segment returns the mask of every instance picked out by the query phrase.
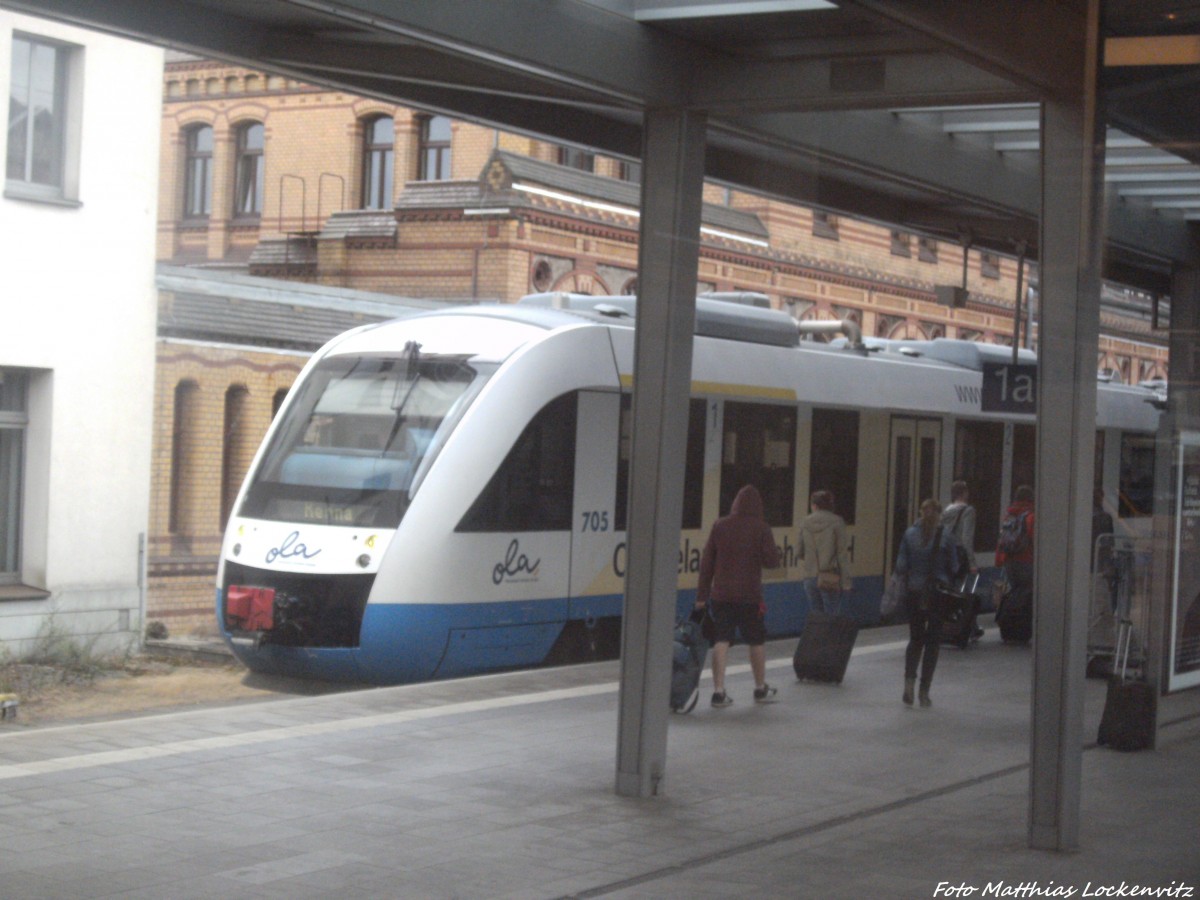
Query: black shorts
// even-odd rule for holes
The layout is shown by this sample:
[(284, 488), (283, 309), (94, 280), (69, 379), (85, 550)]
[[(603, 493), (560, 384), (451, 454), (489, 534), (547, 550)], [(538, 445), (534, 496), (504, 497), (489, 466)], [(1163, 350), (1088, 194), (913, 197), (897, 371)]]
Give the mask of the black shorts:
[(715, 602), (711, 605), (714, 624), (713, 642), (732, 643), (735, 639), (735, 633), (739, 631), (745, 643), (752, 646), (765, 644), (765, 630), (763, 613), (759, 603), (725, 603)]

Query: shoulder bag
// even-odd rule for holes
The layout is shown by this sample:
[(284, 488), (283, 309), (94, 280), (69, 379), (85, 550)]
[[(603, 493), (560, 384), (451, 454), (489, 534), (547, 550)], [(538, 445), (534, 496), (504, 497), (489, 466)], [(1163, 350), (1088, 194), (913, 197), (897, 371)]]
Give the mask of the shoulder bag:
[(880, 615), (882, 619), (887, 619), (895, 615), (901, 608), (907, 594), (907, 576), (894, 571), (881, 598), (880, 609)]
[(835, 592), (841, 591), (842, 585), (842, 576), (838, 559), (837, 537), (835, 532), (834, 542), (835, 544), (833, 557), (831, 561), (836, 567), (831, 570), (825, 570), (820, 567), (819, 553), (817, 555), (818, 572), (816, 581), (818, 589), (822, 591)]

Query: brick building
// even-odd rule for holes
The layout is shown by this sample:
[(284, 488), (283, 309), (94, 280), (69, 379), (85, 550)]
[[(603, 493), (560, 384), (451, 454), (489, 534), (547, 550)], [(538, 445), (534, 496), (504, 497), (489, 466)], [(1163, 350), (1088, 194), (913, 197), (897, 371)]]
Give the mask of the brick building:
[[(560, 290), (596, 294), (636, 291), (638, 165), (207, 59), (172, 57), (165, 70), (157, 258), (173, 267), (195, 267), (287, 281), (308, 298), (305, 316), (312, 316), (322, 297), (359, 292), (454, 301), (513, 300), (532, 291)], [(705, 188), (699, 271), (701, 290), (758, 290), (799, 319), (854, 318), (866, 335), (896, 338), (948, 337), (1011, 344), (1019, 259), (962, 246), (958, 238), (905, 232), (892, 227), (711, 185)], [(237, 315), (248, 301), (226, 298), (228, 308), (206, 304), (203, 329), (190, 333), (179, 318), (193, 301), (172, 287), (161, 302), (148, 613), (175, 631), (212, 627), (212, 580), (222, 521), (274, 406), (312, 350), (335, 331), (285, 336), (292, 317), (273, 318), (248, 329)], [(1166, 377), (1165, 332), (1152, 329), (1148, 300), (1110, 286), (1106, 290), (1099, 367), (1126, 382)], [(937, 287), (966, 285), (965, 306), (939, 304)], [(290, 306), (286, 290), (277, 286), (275, 315)], [(1020, 282), (1036, 284), (1036, 269), (1026, 265)], [(322, 321), (325, 329), (347, 326), (336, 317)], [(239, 281), (236, 290), (253, 292), (249, 281)]]

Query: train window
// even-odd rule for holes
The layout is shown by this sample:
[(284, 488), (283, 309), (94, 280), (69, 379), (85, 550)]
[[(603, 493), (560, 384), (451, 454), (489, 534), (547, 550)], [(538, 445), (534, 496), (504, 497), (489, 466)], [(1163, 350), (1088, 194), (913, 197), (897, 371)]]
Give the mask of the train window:
[(725, 406), (722, 450), (720, 512), (726, 515), (739, 489), (747, 484), (754, 484), (762, 494), (767, 522), (774, 527), (790, 526), (793, 522), (796, 417), (794, 408), (775, 405), (727, 402)]
[(1155, 465), (1155, 440), (1154, 435), (1121, 433), (1121, 446), (1119, 496), (1119, 515), (1124, 518), (1148, 516), (1153, 513), (1153, 496)]
[(1036, 427), (1031, 425), (1014, 425), (1013, 430), (1012, 483), (1012, 491), (1021, 485), (1036, 486)]
[(421, 354), (419, 345), (411, 342), (402, 355), (383, 357), (333, 357), (322, 360), (297, 388), (297, 395), (277, 430), (243, 504), (242, 515), (278, 520), (364, 527), (395, 527), (403, 516), (414, 480), (474, 395), (470, 386), (478, 383), (477, 374), (461, 357)]
[[(702, 508), (706, 401), (702, 399), (691, 399), (689, 406), (689, 416), (684, 481), (684, 497), (681, 527), (685, 529), (700, 529), (702, 522)], [(632, 399), (630, 394), (622, 393), (621, 400), (615, 510), (615, 529), (621, 532), (627, 528), (628, 484), (632, 427), (631, 409)]]
[(828, 409), (813, 409), (810, 463), (809, 497), (818, 490), (827, 490), (833, 493), (835, 511), (849, 524), (854, 524), (855, 519), (859, 433), (859, 412)]
[(575, 445), (577, 410), (577, 392), (561, 396), (545, 406), (526, 427), (491, 480), (455, 529), (460, 532), (570, 531), (574, 483)]
[[(1003, 448), (1004, 424), (999, 422), (982, 422), (958, 421), (956, 429), (954, 479), (967, 482), (970, 493), (970, 501), (976, 510), (976, 526), (973, 551), (994, 551), (999, 535), (999, 527), (1004, 505), (1001, 493), (1001, 479), (1003, 468)], [(942, 503), (949, 503), (950, 497), (944, 497)]]

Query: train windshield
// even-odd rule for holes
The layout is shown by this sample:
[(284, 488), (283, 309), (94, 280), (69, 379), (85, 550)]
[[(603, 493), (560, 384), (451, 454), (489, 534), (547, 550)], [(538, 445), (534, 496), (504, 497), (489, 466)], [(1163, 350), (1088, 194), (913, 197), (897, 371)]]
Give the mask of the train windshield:
[(360, 527), (395, 527), (401, 521), (425, 462), (431, 460), (485, 378), (461, 356), (425, 356), (412, 341), (401, 355), (393, 357), (331, 357), (320, 362), (297, 388), (298, 393), (276, 431), (242, 505), (240, 514), (253, 518)]

